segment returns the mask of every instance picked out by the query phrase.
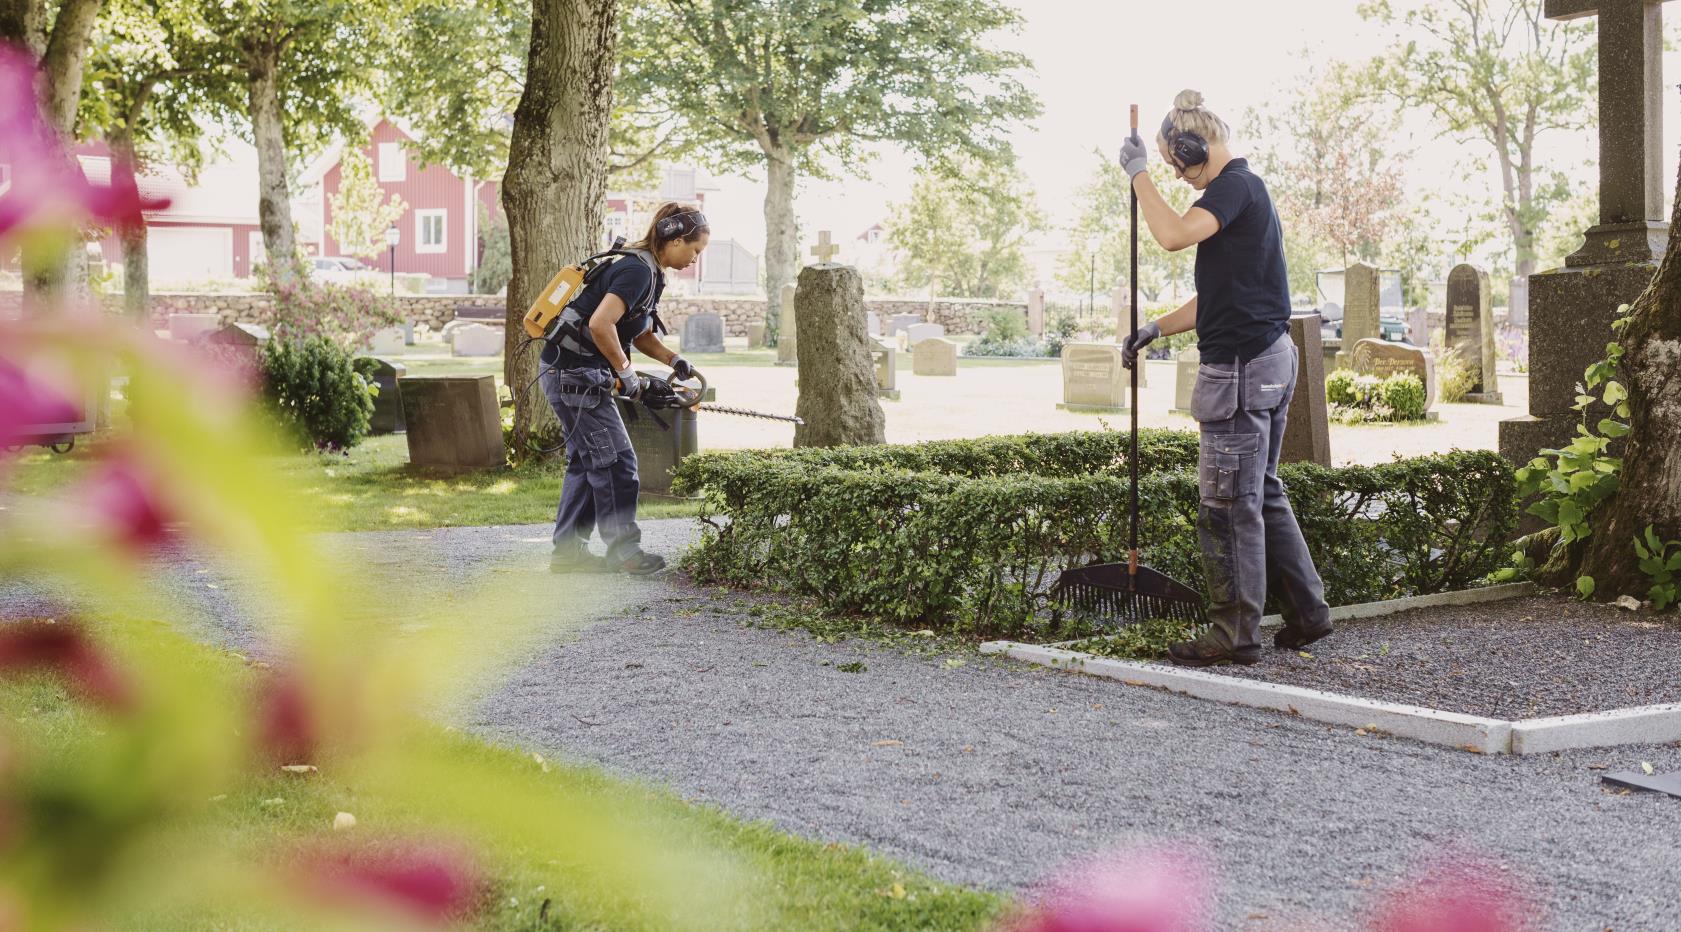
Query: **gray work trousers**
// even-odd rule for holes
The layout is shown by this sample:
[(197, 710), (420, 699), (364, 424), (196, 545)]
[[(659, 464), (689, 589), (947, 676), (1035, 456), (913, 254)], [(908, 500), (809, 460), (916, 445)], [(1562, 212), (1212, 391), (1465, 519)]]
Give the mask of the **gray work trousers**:
[(570, 557), (587, 550), (592, 532), (599, 527), (610, 561), (621, 562), (640, 553), (641, 533), (635, 519), (639, 487), (638, 462), (625, 426), (612, 395), (612, 374), (604, 369), (557, 370), (546, 366), (538, 380), (565, 433), (568, 460), (553, 537), (556, 554)]
[(1260, 645), (1259, 624), (1269, 589), (1279, 599), (1285, 621), (1311, 630), (1328, 622), (1328, 610), (1320, 578), (1277, 473), (1287, 416), (1296, 381), (1298, 362), (1294, 345), (1287, 334), (1248, 363), (1201, 363), (1194, 390), (1191, 410), (1200, 427), (1198, 532), (1208, 592), (1212, 637), (1230, 650)]

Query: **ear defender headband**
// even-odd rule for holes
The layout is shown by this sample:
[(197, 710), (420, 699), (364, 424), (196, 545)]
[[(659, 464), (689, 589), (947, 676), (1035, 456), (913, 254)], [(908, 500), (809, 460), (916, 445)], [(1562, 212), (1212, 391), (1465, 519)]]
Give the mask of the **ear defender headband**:
[(1204, 164), (1209, 160), (1208, 143), (1201, 135), (1191, 132), (1181, 132), (1173, 125), (1173, 110), (1163, 120), (1161, 132), (1169, 153), (1182, 173), (1196, 166)]
[(662, 241), (681, 237), (685, 238), (708, 227), (706, 217), (701, 212), (694, 210), (686, 210), (660, 220), (656, 224), (656, 233)]

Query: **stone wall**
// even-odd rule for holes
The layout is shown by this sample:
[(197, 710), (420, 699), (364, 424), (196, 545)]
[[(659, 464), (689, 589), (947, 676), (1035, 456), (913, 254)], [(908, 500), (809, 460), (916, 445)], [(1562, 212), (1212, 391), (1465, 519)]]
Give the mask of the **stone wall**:
[[(979, 333), (984, 327), (985, 314), (997, 307), (1018, 313), (1026, 320), (1026, 303), (965, 299), (934, 299), (866, 298), (864, 306), (886, 320), (897, 314), (920, 314), (925, 321), (943, 325), (949, 333)], [(224, 324), (235, 322), (256, 322), (273, 301), (267, 293), (156, 293), (152, 295), (152, 320), (155, 327), (163, 330), (170, 314), (218, 314)], [(767, 303), (763, 297), (696, 296), (669, 298), (663, 302), (662, 317), (673, 332), (680, 332), (684, 320), (692, 314), (708, 312), (722, 316), (727, 336), (746, 337), (749, 324), (763, 320)], [(457, 306), (502, 307), (504, 298), (493, 295), (413, 295), (396, 297), (404, 316), (435, 331), (454, 318)], [(0, 313), (16, 309), (20, 297), (19, 292), (0, 292)], [(121, 295), (108, 295), (101, 297), (108, 311), (121, 313)]]

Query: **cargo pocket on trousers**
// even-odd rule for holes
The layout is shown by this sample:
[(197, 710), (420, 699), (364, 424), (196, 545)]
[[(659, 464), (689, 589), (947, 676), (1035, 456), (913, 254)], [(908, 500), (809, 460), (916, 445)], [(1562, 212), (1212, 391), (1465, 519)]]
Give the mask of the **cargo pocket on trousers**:
[(1199, 445), (1199, 493), (1203, 502), (1227, 506), (1239, 496), (1251, 491), (1256, 484), (1260, 435), (1255, 433), (1213, 434), (1203, 433)]
[(1285, 344), (1283, 348), (1252, 360), (1245, 367), (1243, 407), (1250, 411), (1271, 411), (1283, 404), (1294, 385), (1297, 365), (1294, 345)]
[(1224, 421), (1234, 416), (1238, 405), (1238, 375), (1234, 364), (1230, 368), (1202, 363), (1199, 367), (1192, 398), (1192, 416), (1198, 422)]

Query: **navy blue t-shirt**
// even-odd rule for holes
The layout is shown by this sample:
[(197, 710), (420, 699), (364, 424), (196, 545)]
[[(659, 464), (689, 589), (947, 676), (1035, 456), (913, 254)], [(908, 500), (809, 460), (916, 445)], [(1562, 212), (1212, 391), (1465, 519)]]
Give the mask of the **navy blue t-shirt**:
[(1252, 360), (1288, 331), (1291, 305), (1280, 221), (1263, 181), (1249, 169), (1246, 159), (1232, 159), (1205, 189), (1194, 206), (1204, 208), (1220, 222), (1220, 230), (1196, 246), (1195, 275), (1198, 302), (1196, 320), (1200, 358), (1206, 362), (1231, 362)]
[[(607, 294), (618, 295), (627, 309), (615, 326), (620, 343), (628, 357), (633, 340), (651, 327), (665, 283), (663, 273), (656, 282), (651, 268), (639, 256), (631, 255), (615, 259), (609, 267), (583, 288), (571, 304), (587, 317), (596, 309)], [(544, 363), (556, 362), (559, 369), (595, 368), (611, 370), (612, 366), (604, 355), (575, 353), (551, 344), (543, 352)], [(548, 358), (551, 351), (557, 355), (555, 359)]]

